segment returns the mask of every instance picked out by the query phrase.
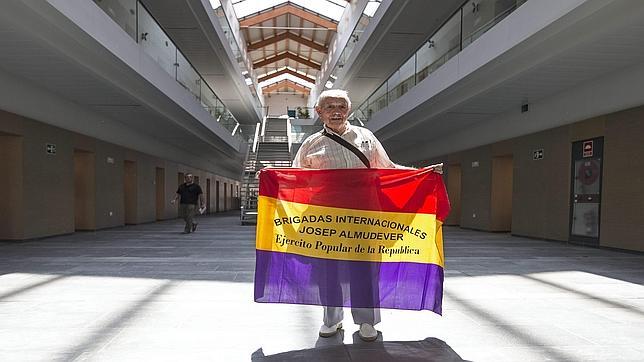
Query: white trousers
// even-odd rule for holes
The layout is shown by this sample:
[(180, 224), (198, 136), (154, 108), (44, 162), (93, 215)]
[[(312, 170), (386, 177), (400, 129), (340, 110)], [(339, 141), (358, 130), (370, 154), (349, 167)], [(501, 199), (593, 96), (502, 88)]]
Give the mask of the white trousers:
[[(360, 325), (364, 323), (375, 325), (381, 321), (380, 309), (368, 308), (352, 308), (351, 310), (353, 318), (355, 324)], [(344, 316), (342, 307), (328, 307), (324, 306), (324, 314), (323, 321), (326, 326), (332, 326), (342, 321)]]

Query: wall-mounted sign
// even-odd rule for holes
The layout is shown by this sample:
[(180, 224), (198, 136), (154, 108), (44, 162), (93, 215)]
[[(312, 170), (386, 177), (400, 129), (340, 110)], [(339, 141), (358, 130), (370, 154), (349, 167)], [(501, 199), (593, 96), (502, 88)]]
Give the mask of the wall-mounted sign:
[(48, 154), (55, 155), (56, 153), (56, 146), (55, 144), (51, 144), (47, 143), (46, 146), (46, 153)]
[(600, 163), (596, 160), (587, 160), (589, 161), (584, 161), (582, 165), (578, 168), (577, 175), (577, 179), (584, 185), (591, 185), (595, 183), (598, 179), (600, 174)]
[(472, 168), (479, 167), (479, 161), (473, 161), (471, 164)]
[(583, 144), (583, 157), (592, 157), (593, 155), (593, 140), (588, 140), (590, 141), (584, 141)]
[(543, 159), (544, 155), (544, 150), (542, 149), (538, 149), (533, 151), (533, 160), (539, 160)]
[(115, 161), (114, 158), (110, 157), (107, 157), (106, 160), (107, 163), (110, 164), (114, 164)]

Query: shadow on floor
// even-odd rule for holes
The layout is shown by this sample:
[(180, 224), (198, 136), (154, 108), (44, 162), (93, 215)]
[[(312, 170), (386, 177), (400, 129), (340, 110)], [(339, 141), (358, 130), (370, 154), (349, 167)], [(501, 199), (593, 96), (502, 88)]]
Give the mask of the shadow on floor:
[[(346, 344), (320, 346), (316, 342), (316, 348), (281, 353), (273, 355), (265, 356), (261, 348), (251, 355), (251, 361), (256, 362), (281, 361), (305, 361), (309, 362), (324, 361), (363, 361), (374, 362), (397, 361), (454, 362), (466, 362), (445, 342), (436, 338), (429, 338), (419, 341), (406, 341), (384, 342), (380, 341), (370, 342), (362, 342), (356, 332), (353, 336), (354, 344), (344, 345)], [(381, 340), (381, 334), (378, 339)]]

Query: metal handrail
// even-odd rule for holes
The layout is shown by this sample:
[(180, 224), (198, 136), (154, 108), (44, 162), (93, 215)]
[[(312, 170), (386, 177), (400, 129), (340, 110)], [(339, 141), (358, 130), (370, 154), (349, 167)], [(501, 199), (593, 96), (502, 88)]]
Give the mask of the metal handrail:
[[(155, 31), (158, 30), (168, 39), (174, 48), (174, 80), (178, 83), (194, 96), (202, 105), (202, 107), (212, 115), (210, 108), (214, 107), (205, 105), (204, 97), (201, 86), (205, 86), (215, 97), (215, 102), (221, 104), (225, 111), (224, 113), (228, 112), (238, 126), (239, 123), (233, 115), (210, 86), (203, 76), (198, 72), (194, 66), (177, 45), (177, 44), (154, 17), (144, 4), (139, 0), (136, 1), (136, 10), (134, 14), (136, 23), (134, 24), (135, 36), (133, 36), (120, 24), (118, 20), (123, 20), (103, 9), (98, 1), (94, 0), (97, 6), (131, 37), (137, 44), (141, 44), (139, 37), (144, 41), (148, 33), (142, 33), (139, 24), (140, 15), (139, 10), (140, 7), (153, 22), (156, 27)], [(180, 65), (179, 60), (179, 54), (183, 60), (185, 60), (192, 71), (197, 75), (199, 79), (195, 80), (199, 86), (199, 93), (198, 95), (190, 89), (190, 87), (179, 79), (178, 69)], [(234, 126), (230, 128), (223, 126), (232, 133), (230, 134), (234, 137), (233, 132)], [(217, 119), (216, 115), (214, 118)]]

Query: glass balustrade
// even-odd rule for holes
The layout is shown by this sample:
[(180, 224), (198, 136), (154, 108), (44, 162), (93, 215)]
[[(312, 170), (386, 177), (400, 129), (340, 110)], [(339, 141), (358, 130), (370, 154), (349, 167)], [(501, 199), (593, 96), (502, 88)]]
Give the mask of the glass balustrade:
[(528, 0), (469, 0), (433, 34), (421, 47), (360, 105), (356, 109), (354, 116), (361, 121), (366, 122), (377, 112), (385, 108), (392, 102), (398, 99), (461, 51)]
[(460, 12), (450, 18), (416, 53), (417, 66), (416, 67), (416, 81), (420, 82), (453, 57), (460, 52), (460, 42), (461, 38), (460, 25)]
[(368, 100), (368, 104), (367, 113), (371, 115), (379, 111), (384, 108), (388, 105), (387, 96), (387, 83), (385, 82), (370, 96)]
[[(235, 58), (244, 75), (245, 80), (256, 104), (259, 110), (263, 106), (258, 94), (262, 91), (259, 88), (259, 83), (257, 80), (257, 76), (253, 68), (252, 63), (245, 48), (242, 49), (235, 36), (222, 5), (220, 3), (220, 6), (213, 10), (221, 26)], [(232, 7), (228, 10), (235, 11)], [(262, 117), (267, 114), (261, 114)]]
[(170, 75), (176, 78), (177, 49), (175, 45), (144, 7), (139, 2), (138, 7), (138, 38), (136, 39), (143, 51), (153, 59)]
[(522, 4), (528, 0), (478, 0), (474, 1), (470, 0), (464, 5), (462, 14), (463, 14), (462, 26), (463, 32), (463, 48), (465, 48)]
[(413, 56), (390, 77), (387, 83), (388, 93), (388, 102), (392, 102), (399, 98), (415, 85), (416, 56)]
[(197, 71), (147, 10), (138, 0), (93, 0), (97, 5), (134, 40), (138, 43), (144, 52), (149, 56), (182, 86), (191, 93), (206, 111), (236, 138), (245, 142), (247, 141), (236, 119), (220, 100), (207, 82)]
[(208, 111), (211, 116), (216, 119), (218, 116), (216, 112), (218, 105), (219, 100), (215, 93), (211, 91), (209, 87), (204, 83), (200, 83), (200, 92), (201, 96), (200, 100), (203, 108)]
[(382, 2), (379, 0), (369, 1), (349, 38), (349, 39), (337, 61), (325, 84), (325, 88), (332, 88), (339, 74), (353, 52), (363, 33), (370, 22), (374, 14)]
[(186, 58), (179, 52), (177, 52), (176, 71), (177, 72), (176, 77), (177, 82), (194, 95), (196, 99), (201, 99), (201, 86), (202, 80), (200, 76), (196, 71), (190, 64)]
[(137, 14), (138, 0), (95, 0), (95, 3), (106, 13), (133, 39), (137, 39)]
[(233, 115), (227, 110), (219, 117), (219, 123), (228, 129), (234, 129), (237, 123), (236, 122)]
[(314, 125), (297, 125), (291, 124), (290, 130), (291, 128), (290, 137), (291, 143), (301, 143), (311, 134), (320, 130), (320, 126)]

